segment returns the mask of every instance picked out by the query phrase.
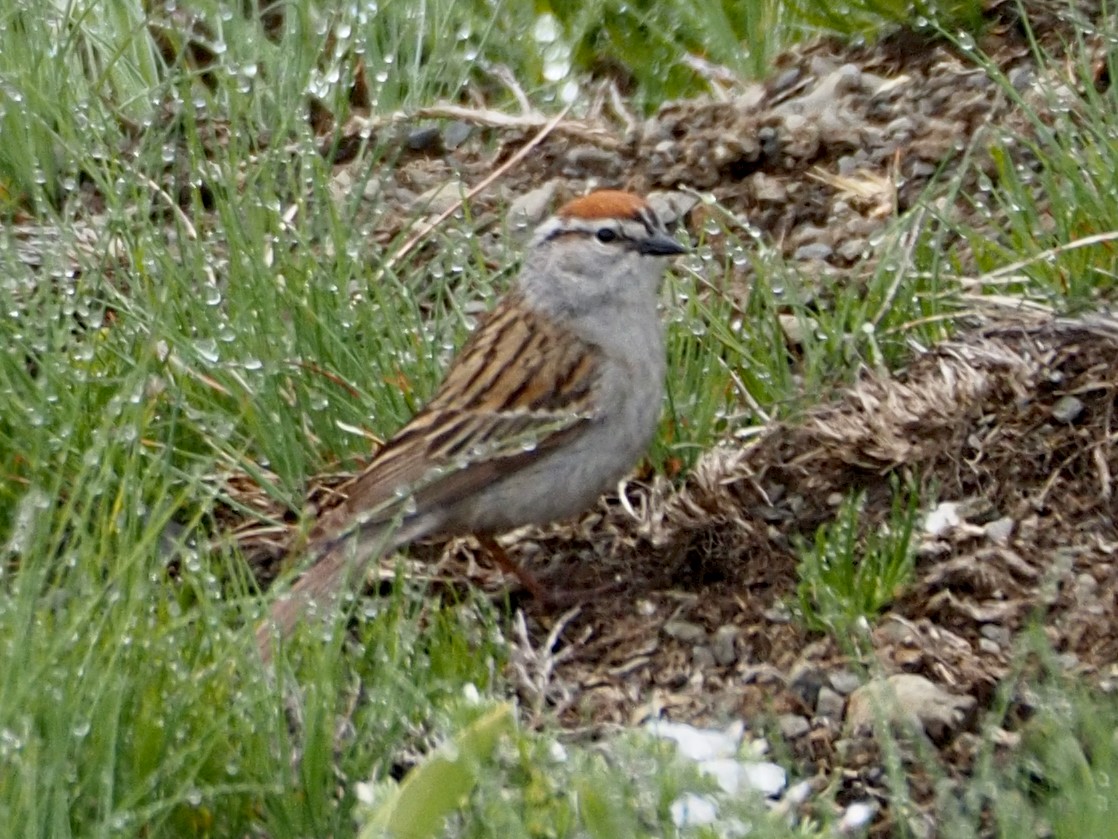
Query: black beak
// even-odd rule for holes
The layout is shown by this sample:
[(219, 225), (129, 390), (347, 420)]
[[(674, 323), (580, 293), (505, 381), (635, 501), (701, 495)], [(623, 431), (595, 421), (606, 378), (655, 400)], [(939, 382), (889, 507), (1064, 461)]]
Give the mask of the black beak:
[(666, 234), (657, 232), (649, 236), (641, 238), (637, 246), (638, 252), (643, 255), (658, 256), (671, 256), (678, 255), (688, 252), (688, 248)]

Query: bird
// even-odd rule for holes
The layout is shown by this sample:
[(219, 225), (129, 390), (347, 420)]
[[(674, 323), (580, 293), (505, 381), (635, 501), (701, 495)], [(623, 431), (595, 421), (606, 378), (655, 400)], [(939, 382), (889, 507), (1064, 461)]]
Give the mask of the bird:
[(541, 525), (579, 515), (629, 472), (646, 451), (658, 425), (665, 390), (666, 360), (663, 325), (659, 312), (659, 290), (669, 259), (688, 250), (673, 237), (645, 198), (632, 192), (602, 189), (568, 201), (536, 228), (526, 248), (519, 274), (495, 307), (482, 318), (452, 361), (433, 398), (376, 452), (351, 485), (346, 499), (314, 523), (306, 540), (307, 569), (288, 592), (277, 599), (256, 633), (257, 646), (267, 661), (276, 637), (287, 637), (307, 611), (328, 609), (374, 559), (426, 537), (473, 535), (539, 596), (540, 587), (501, 553), (492, 536), (527, 525)]

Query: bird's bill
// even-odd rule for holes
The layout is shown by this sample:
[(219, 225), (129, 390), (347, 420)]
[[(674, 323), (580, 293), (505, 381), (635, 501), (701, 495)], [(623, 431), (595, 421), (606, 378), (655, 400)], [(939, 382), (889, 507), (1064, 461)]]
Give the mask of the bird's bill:
[(641, 239), (637, 251), (643, 255), (662, 256), (672, 256), (686, 253), (688, 249), (676, 240), (666, 234), (657, 234)]

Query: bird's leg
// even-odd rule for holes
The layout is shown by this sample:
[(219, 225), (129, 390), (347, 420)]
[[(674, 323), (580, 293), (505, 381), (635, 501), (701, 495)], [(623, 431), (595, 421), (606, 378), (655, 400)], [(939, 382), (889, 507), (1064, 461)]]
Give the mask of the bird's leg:
[(509, 557), (507, 553), (490, 535), (474, 535), (483, 549), (502, 570), (515, 576), (532, 597), (544, 606), (563, 608), (618, 591), (618, 583), (609, 583), (590, 589), (558, 591), (553, 587), (543, 582)]
[(507, 553), (492, 536), (474, 534), (483, 549), (499, 567), (502, 571), (514, 575), (529, 593), (538, 601), (542, 603), (552, 603), (553, 595), (539, 582), (537, 578), (509, 557)]

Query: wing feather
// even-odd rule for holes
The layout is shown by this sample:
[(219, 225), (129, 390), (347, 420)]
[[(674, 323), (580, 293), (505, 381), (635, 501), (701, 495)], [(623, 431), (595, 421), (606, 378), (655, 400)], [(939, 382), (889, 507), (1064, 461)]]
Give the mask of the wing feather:
[(428, 405), (389, 440), (348, 488), (348, 499), (317, 526), (311, 540), (335, 540), (355, 529), (371, 529), (400, 516), (405, 504), (419, 510), (465, 497), (505, 474), (520, 459), (529, 459), (552, 449), (583, 424), (594, 420), (593, 384), (599, 370), (592, 347), (556, 325), (530, 314), (515, 296), (506, 298), (479, 326), (457, 356), (441, 386)]

